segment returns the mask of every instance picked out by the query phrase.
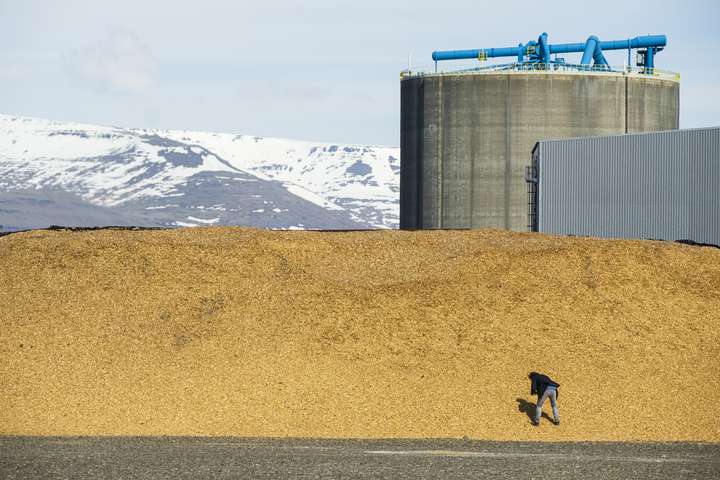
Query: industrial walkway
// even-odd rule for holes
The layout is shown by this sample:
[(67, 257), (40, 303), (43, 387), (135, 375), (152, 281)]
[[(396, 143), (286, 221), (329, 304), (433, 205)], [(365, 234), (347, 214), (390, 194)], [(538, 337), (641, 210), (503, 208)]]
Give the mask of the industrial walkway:
[(720, 478), (720, 445), (680, 443), (653, 444), (609, 443), (533, 443), (448, 440), (397, 440), (393, 441), (244, 439), (236, 438), (121, 437), (107, 438), (0, 437), (0, 478), (11, 480), (78, 478), (87, 479), (230, 479), (243, 478), (266, 479), (291, 478), (412, 478), (435, 479), (476, 478), (539, 478), (551, 471), (554, 480), (574, 478), (603, 479)]

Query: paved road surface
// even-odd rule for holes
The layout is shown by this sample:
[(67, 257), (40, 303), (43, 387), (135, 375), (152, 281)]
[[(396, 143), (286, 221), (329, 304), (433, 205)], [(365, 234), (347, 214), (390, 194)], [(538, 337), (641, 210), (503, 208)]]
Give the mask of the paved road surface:
[(50, 437), (0, 437), (0, 479), (54, 479), (243, 479), (314, 478), (338, 479), (361, 478), (388, 478), (453, 479), (457, 478), (590, 479), (720, 479), (720, 445), (678, 443), (658, 444), (598, 443), (537, 443), (448, 440), (397, 440), (393, 441), (249, 439), (235, 438), (121, 437), (100, 438)]

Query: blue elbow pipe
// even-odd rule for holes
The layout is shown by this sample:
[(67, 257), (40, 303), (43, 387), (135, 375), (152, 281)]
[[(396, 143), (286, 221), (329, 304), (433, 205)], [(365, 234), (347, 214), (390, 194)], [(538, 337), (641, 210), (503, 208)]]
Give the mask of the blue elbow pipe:
[(548, 34), (545, 32), (540, 35), (538, 41), (540, 48), (540, 53), (541, 53), (540, 57), (541, 63), (549, 64), (550, 60), (550, 50), (549, 45), (547, 41)]
[(587, 39), (581, 60), (580, 65), (589, 65), (591, 59), (594, 56), (596, 48), (598, 44), (598, 38), (595, 36), (591, 36)]
[(597, 65), (608, 66), (608, 63), (603, 53), (599, 43), (596, 46), (595, 51), (593, 55), (594, 64)]

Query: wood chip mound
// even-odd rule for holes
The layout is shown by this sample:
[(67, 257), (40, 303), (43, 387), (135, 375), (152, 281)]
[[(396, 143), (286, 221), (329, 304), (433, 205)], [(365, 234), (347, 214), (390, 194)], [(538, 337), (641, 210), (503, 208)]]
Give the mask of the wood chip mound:
[[(0, 237), (0, 435), (204, 435), (208, 436), (376, 438), (461, 437), (502, 440), (585, 440), (720, 441), (720, 250), (661, 242), (599, 240), (486, 230), (470, 231), (274, 232), (238, 228), (202, 228), (161, 231), (33, 231)], [(561, 383), (559, 401), (562, 425), (556, 428), (545, 418), (538, 429), (530, 425), (527, 413), (535, 406), (526, 374), (532, 370), (544, 372)]]

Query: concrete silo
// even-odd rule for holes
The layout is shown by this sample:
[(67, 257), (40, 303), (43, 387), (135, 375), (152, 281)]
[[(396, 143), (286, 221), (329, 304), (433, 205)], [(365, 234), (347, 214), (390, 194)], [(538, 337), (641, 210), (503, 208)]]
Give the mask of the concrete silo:
[[(679, 125), (679, 76), (654, 69), (654, 56), (665, 44), (665, 36), (639, 37), (631, 40), (602, 42), (591, 36), (586, 43), (549, 45), (544, 33), (537, 41), (511, 48), (439, 52), (432, 54), (435, 60), (518, 56), (516, 63), (446, 72), (404, 72), (401, 81), (401, 158), (400, 227), (410, 229), (493, 227), (527, 231), (528, 213), (528, 195), (524, 174), (533, 147), (539, 140), (677, 129)], [(641, 69), (613, 68), (607, 65), (602, 50), (621, 49), (641, 49)], [(550, 53), (584, 52), (581, 63), (573, 66), (560, 59), (550, 60)]]

